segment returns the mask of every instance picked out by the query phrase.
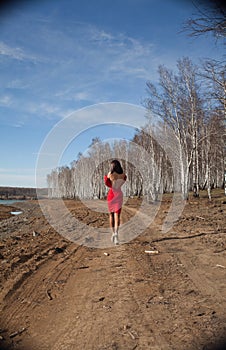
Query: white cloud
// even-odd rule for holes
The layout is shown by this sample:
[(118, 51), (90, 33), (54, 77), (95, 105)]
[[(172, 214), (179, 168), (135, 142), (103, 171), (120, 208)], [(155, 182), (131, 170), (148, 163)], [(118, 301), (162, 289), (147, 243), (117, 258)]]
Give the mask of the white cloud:
[(70, 109), (66, 109), (60, 106), (59, 105), (56, 100), (56, 104), (44, 102), (40, 103), (34, 102), (29, 102), (25, 107), (25, 111), (32, 114), (36, 114), (42, 117), (51, 118), (62, 118), (69, 114), (71, 111)]
[(115, 44), (117, 41), (116, 37), (112, 34), (103, 30), (101, 30), (94, 26), (90, 26), (87, 28), (87, 32), (89, 37), (89, 41), (91, 42), (95, 42), (95, 44), (103, 45), (105, 44), (110, 45), (114, 42)]
[(16, 128), (22, 128), (24, 126), (24, 122), (20, 121), (16, 122), (18, 123), (11, 123), (10, 126)]
[(12, 101), (11, 96), (7, 95), (4, 95), (0, 96), (0, 104), (1, 106), (5, 106), (6, 107), (11, 105)]
[[(48, 58), (48, 62), (52, 59), (59, 64), (55, 72), (59, 77), (62, 71), (72, 70), (68, 73), (72, 76), (79, 79), (74, 81), (74, 85), (79, 85), (83, 81), (92, 83), (94, 79), (98, 79), (98, 81), (102, 81), (108, 78), (114, 79), (113, 71), (118, 70), (118, 73), (122, 74), (122, 79), (127, 74), (132, 74), (135, 79), (137, 73), (140, 78), (140, 72), (149, 69), (154, 55), (154, 45), (150, 43), (127, 36), (121, 33), (115, 33), (107, 32), (93, 25), (81, 23), (74, 23), (74, 27), (67, 31), (67, 27), (61, 30), (54, 31), (46, 26), (45, 31), (45, 37), (43, 37), (45, 45), (49, 45)], [(59, 42), (62, 44), (59, 51)]]
[[(0, 186), (24, 187), (36, 187), (36, 179), (35, 168), (0, 168)], [(45, 187), (47, 186), (46, 179), (47, 174), (53, 169), (47, 168), (39, 172), (39, 186), (41, 187)]]
[(30, 61), (35, 61), (35, 62), (40, 60), (40, 58), (36, 57), (25, 52), (22, 48), (18, 47), (12, 47), (8, 45), (3, 42), (0, 42), (0, 55), (7, 56), (13, 59), (21, 61), (29, 60)]
[(4, 174), (0, 174), (0, 182), (1, 186), (24, 187), (35, 187), (35, 176), (33, 175), (26, 175), (14, 174), (6, 173)]
[[(49, 152), (44, 152), (46, 153), (42, 152), (42, 155), (45, 156), (52, 157), (50, 156), (55, 156), (56, 154), (57, 153)], [(40, 152), (33, 152), (32, 155), (34, 155), (39, 156), (40, 154)], [(44, 169), (48, 169), (50, 168), (46, 168)]]
[[(75, 109), (86, 103), (90, 105), (95, 103), (118, 100), (132, 102), (132, 100), (127, 98), (128, 91), (136, 95), (137, 81), (145, 88), (145, 81), (149, 79), (151, 69), (153, 77), (157, 65), (154, 59), (153, 45), (127, 36), (121, 33), (113, 33), (85, 23), (74, 23), (63, 28), (54, 23), (54, 19), (44, 24), (36, 21), (35, 30), (21, 34), (24, 49), (0, 42), (0, 55), (8, 56), (15, 60), (14, 64), (16, 75), (12, 75), (5, 84), (6, 88), (12, 89), (13, 104), (11, 106), (9, 98), (3, 97), (1, 103), (13, 108), (17, 113), (22, 114), (29, 120), (33, 115), (40, 118), (55, 119), (63, 118)], [(35, 61), (38, 57), (45, 57), (44, 61), (40, 59), (39, 65), (33, 65), (31, 70), (28, 65), (21, 65), (18, 61), (30, 60)], [(28, 39), (38, 40), (39, 46), (32, 46)], [(24, 89), (25, 93), (18, 93), (13, 89)], [(15, 121), (13, 126), (18, 127), (22, 124)], [(4, 62), (6, 70), (8, 64)], [(25, 28), (29, 27), (27, 22)]]
[(74, 100), (82, 101), (89, 100), (90, 98), (90, 94), (89, 96), (88, 92), (84, 91), (79, 92), (75, 93), (74, 98), (76, 99)]
[(112, 76), (112, 80), (115, 76), (111, 74), (115, 72), (121, 75), (122, 79), (127, 75), (131, 75), (134, 79), (139, 78), (147, 78), (148, 73), (150, 70), (150, 65), (154, 56), (154, 45), (125, 35), (121, 33), (115, 34), (107, 33), (97, 29), (97, 27), (94, 31), (92, 27), (92, 32), (90, 32), (90, 37), (92, 42), (98, 43), (98, 47), (94, 50), (96, 54), (96, 58), (103, 57), (99, 60), (105, 65), (103, 67), (107, 76)]
[(1, 186), (18, 186), (31, 187), (35, 187), (35, 172), (34, 168), (0, 168), (0, 182)]
[(0, 173), (4, 173), (9, 172), (9, 169), (5, 168), (0, 168)]
[(11, 81), (7, 84), (6, 88), (7, 87), (9, 89), (25, 89), (29, 87), (29, 84), (24, 82), (20, 79), (15, 79)]
[[(159, 63), (155, 55), (155, 48), (152, 44), (136, 39), (132, 38), (120, 33), (115, 34), (101, 30), (94, 26), (81, 24), (76, 24), (73, 33), (74, 36), (67, 35), (67, 31), (61, 34), (61, 42), (66, 43), (67, 61), (66, 57), (58, 58), (60, 62), (59, 69), (54, 72), (59, 77), (64, 77), (67, 82), (62, 90), (62, 86), (54, 93), (61, 101), (65, 100), (78, 101), (88, 101), (90, 104), (112, 100), (117, 100), (118, 90), (112, 90), (113, 85), (118, 86), (126, 91), (126, 84), (129, 84), (128, 88), (135, 91), (138, 79), (145, 89), (145, 83), (151, 76), (154, 77)], [(54, 36), (54, 33), (49, 33), (49, 37)], [(105, 87), (110, 84), (110, 88)]]

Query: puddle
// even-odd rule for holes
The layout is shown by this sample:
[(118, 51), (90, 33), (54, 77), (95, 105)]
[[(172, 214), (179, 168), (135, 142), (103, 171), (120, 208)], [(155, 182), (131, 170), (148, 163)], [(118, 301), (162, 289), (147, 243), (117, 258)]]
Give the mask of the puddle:
[(14, 215), (18, 215), (24, 213), (21, 211), (11, 211), (11, 214)]

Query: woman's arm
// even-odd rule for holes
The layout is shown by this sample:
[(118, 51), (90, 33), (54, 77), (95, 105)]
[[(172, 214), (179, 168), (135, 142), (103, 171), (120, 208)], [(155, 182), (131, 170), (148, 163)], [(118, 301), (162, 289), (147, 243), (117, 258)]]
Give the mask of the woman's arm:
[(104, 177), (104, 181), (106, 186), (111, 188), (112, 187), (112, 183), (108, 176), (106, 174)]

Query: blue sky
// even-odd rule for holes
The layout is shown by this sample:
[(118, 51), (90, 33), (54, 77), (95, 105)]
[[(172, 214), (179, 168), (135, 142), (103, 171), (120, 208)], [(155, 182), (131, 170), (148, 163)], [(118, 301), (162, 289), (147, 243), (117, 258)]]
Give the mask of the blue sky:
[[(146, 80), (156, 82), (158, 64), (164, 64), (169, 68), (175, 68), (177, 59), (188, 56), (196, 63), (205, 58), (221, 58), (223, 49), (209, 36), (190, 38), (184, 33), (180, 33), (184, 22), (197, 11), (191, 1), (163, 0), (84, 0), (80, 1), (66, 0), (14, 1), (10, 7), (5, 7), (0, 13), (0, 128), (1, 132), (0, 145), (0, 186), (16, 186), (35, 187), (35, 166), (40, 148), (47, 135), (56, 124), (76, 110), (95, 104), (107, 102), (122, 102), (139, 105), (146, 96)], [(91, 142), (93, 130), (86, 132), (65, 154), (64, 161), (70, 163), (80, 151), (84, 151)], [(96, 130), (101, 139), (117, 136), (116, 132), (102, 126)], [(132, 132), (125, 127), (120, 133), (119, 137), (130, 139)], [(112, 122), (110, 115), (106, 117), (106, 122)], [(88, 125), (93, 125), (91, 117)]]

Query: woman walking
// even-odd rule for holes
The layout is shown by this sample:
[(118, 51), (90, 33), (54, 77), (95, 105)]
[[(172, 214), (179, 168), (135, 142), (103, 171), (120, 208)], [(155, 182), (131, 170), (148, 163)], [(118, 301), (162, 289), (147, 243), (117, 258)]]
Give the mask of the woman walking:
[(123, 200), (123, 194), (121, 190), (121, 186), (125, 183), (127, 177), (124, 173), (120, 163), (118, 160), (113, 160), (111, 163), (111, 167), (110, 171), (104, 178), (105, 185), (109, 187), (110, 189), (107, 196), (109, 215), (110, 227), (112, 230), (112, 235), (111, 239), (114, 244), (119, 244), (118, 236), (118, 232), (120, 224), (120, 217)]

